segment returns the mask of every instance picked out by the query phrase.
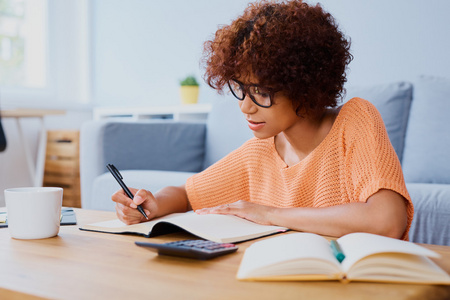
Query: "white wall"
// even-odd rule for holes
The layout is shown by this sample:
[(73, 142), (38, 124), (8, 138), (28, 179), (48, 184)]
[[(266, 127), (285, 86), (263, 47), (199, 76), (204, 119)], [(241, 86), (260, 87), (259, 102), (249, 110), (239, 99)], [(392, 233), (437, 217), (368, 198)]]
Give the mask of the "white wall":
[(375, 1), (363, 0), (321, 0), (322, 5), (335, 16), (345, 33), (352, 38), (352, 52), (355, 56), (354, 61), (350, 64), (349, 83), (359, 85), (405, 80), (414, 81), (419, 75), (433, 75), (445, 77), (450, 79), (450, 59), (449, 55), (450, 45), (450, 19), (447, 14), (450, 10), (450, 1), (442, 0), (421, 1), (417, 0), (379, 0)]
[[(179, 103), (179, 80), (190, 74), (194, 74), (201, 80), (199, 62), (203, 47), (203, 42), (217, 30), (219, 24), (226, 24), (247, 6), (247, 0), (228, 0), (224, 1), (208, 0), (184, 1), (186, 0), (148, 1), (96, 0), (92, 6), (92, 20), (93, 72), (94, 76), (93, 100), (96, 105), (138, 105), (170, 105)], [(200, 91), (200, 102), (207, 102), (215, 93), (204, 86)]]
[[(178, 91), (178, 80), (189, 73), (195, 73), (199, 78), (202, 74), (199, 65), (203, 42), (213, 34), (220, 24), (225, 24), (240, 14), (248, 0), (198, 0), (194, 1), (174, 0), (167, 1), (115, 0), (96, 0), (92, 8), (93, 52), (94, 80), (93, 100), (96, 105), (156, 105), (177, 104), (179, 100)], [(350, 67), (349, 84), (360, 85), (401, 80), (413, 80), (422, 74), (437, 75), (449, 77), (450, 63), (447, 53), (450, 47), (450, 19), (446, 16), (450, 9), (450, 0), (432, 0), (425, 2), (417, 0), (379, 0), (375, 1), (363, 0), (322, 0), (323, 7), (335, 15), (342, 29), (352, 40), (352, 52), (355, 58)], [(208, 102), (216, 94), (203, 83), (199, 102)]]
[[(202, 73), (199, 64), (204, 41), (212, 36), (219, 25), (228, 23), (242, 12), (247, 5), (248, 0), (126, 0), (68, 0), (63, 2), (52, 0), (61, 31), (51, 28), (66, 48), (58, 52), (58, 69), (66, 79), (56, 87), (58, 105), (69, 105), (69, 114), (63, 117), (48, 117), (45, 124), (51, 128), (78, 128), (83, 121), (90, 119), (90, 111), (76, 108), (81, 105), (117, 106), (166, 105), (179, 104), (178, 83), (183, 76), (193, 73), (200, 79)], [(450, 19), (446, 16), (450, 9), (450, 1), (444, 0), (421, 1), (417, 0), (320, 0), (324, 7), (336, 17), (343, 31), (352, 38), (352, 52), (356, 59), (350, 64), (349, 85), (362, 85), (402, 80), (414, 81), (420, 74), (435, 75), (450, 78), (450, 61), (448, 53), (450, 48)], [(30, 185), (24, 155), (17, 138), (17, 129), (11, 120), (3, 120), (10, 144), (7, 152), (0, 153), (0, 191), (7, 187)], [(23, 123), (32, 144), (36, 152), (37, 135), (36, 121), (30, 120)], [(200, 102), (208, 102), (217, 94), (203, 83), (201, 87)], [(84, 26), (89, 23), (88, 36), (81, 37), (70, 33), (75, 28)], [(86, 5), (91, 16), (81, 15), (79, 19), (74, 13), (85, 14)], [(40, 105), (32, 99), (28, 99), (35, 107)], [(66, 12), (62, 11), (61, 3), (66, 3)], [(0, 192), (0, 206), (3, 206), (3, 196)], [(75, 47), (75, 54), (66, 54)]]

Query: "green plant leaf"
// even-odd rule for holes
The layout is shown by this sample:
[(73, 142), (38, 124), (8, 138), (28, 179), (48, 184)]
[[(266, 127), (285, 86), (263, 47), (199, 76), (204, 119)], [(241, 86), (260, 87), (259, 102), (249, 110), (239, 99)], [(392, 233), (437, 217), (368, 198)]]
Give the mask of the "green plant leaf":
[(199, 86), (199, 85), (196, 79), (193, 75), (189, 75), (191, 76), (187, 76), (184, 80), (183, 79), (180, 83), (181, 86)]

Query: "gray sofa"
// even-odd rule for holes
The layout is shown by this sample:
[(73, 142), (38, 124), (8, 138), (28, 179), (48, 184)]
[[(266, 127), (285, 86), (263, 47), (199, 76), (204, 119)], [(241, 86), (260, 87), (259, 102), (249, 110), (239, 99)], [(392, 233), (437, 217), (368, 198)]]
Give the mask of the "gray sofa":
[[(215, 102), (206, 122), (176, 122), (168, 120), (155, 120), (134, 122), (104, 121), (93, 121), (83, 124), (81, 131), (80, 163), (82, 203), (83, 208), (103, 210), (114, 210), (114, 203), (110, 200), (111, 194), (120, 188), (104, 166), (108, 163), (113, 163), (120, 169), (126, 183), (131, 187), (144, 188), (155, 192), (164, 186), (183, 184), (189, 176), (204, 169), (234, 149), (253, 136), (248, 128), (235, 99), (230, 96)], [(378, 108), (386, 125), (389, 136), (402, 164), (407, 185), (415, 207), (415, 213), (410, 234), (411, 242), (450, 245), (450, 89), (450, 81), (442, 78), (420, 77), (414, 83), (402, 82), (366, 87), (348, 88), (346, 99), (356, 96), (369, 100)]]

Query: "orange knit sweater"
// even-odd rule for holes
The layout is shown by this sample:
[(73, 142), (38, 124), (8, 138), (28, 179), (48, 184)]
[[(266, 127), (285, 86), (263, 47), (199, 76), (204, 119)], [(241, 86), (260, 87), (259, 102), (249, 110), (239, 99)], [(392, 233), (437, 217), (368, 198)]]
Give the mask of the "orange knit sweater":
[(190, 177), (187, 181), (186, 186), (188, 197), (193, 209), (216, 206), (241, 200), (277, 207), (325, 207), (354, 202), (364, 202), (380, 189), (389, 189), (401, 194), (407, 201), (408, 227), (402, 239), (407, 239), (413, 215), (413, 206), (405, 184), (399, 160), (390, 142), (380, 114), (370, 102), (359, 98), (353, 98), (342, 107), (328, 135), (308, 156), (294, 166), (288, 167), (278, 154), (274, 142), (274, 138), (262, 139), (252, 138), (236, 150), (202, 172)]

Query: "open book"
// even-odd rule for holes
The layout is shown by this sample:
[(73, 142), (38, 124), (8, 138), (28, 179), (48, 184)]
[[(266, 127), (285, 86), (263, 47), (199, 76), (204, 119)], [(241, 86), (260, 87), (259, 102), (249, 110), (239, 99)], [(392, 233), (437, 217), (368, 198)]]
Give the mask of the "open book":
[(337, 260), (327, 239), (318, 235), (309, 233), (293, 233), (256, 242), (246, 249), (236, 277), (241, 280), (331, 280), (354, 281), (395, 282), (426, 284), (450, 284), (450, 276), (427, 257), (440, 257), (437, 253), (413, 243), (372, 234), (364, 233), (351, 233), (336, 240), (345, 256), (341, 264)]
[(204, 239), (222, 243), (233, 243), (253, 239), (272, 234), (286, 231), (287, 228), (276, 226), (261, 225), (235, 216), (214, 214), (203, 215), (199, 215), (193, 212), (186, 213), (174, 213), (161, 218), (146, 222), (132, 225), (127, 225), (117, 219), (113, 220), (86, 225), (79, 228), (83, 230), (112, 233), (136, 234), (151, 237), (183, 230)]

